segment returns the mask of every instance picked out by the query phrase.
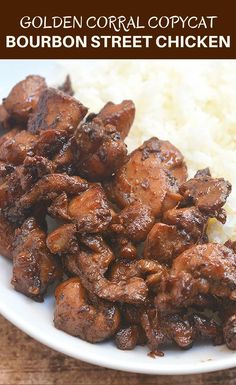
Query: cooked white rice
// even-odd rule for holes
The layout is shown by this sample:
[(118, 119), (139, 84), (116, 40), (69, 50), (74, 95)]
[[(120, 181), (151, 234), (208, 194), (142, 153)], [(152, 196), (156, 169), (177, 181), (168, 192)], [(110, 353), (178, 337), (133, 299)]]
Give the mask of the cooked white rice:
[(233, 186), (233, 190), (226, 206), (228, 217), (227, 223), (223, 226), (215, 220), (210, 221), (209, 234), (211, 240), (223, 242), (230, 238), (236, 240), (236, 93), (236, 61), (174, 61), (114, 60), (101, 61), (61, 61), (64, 71), (70, 73), (76, 93), (76, 97), (89, 107), (91, 112), (96, 112), (109, 100), (116, 102), (126, 99), (132, 99), (136, 106), (136, 118), (127, 142), (130, 150), (136, 147), (151, 136), (169, 140), (183, 152), (189, 169), (189, 175), (192, 176), (196, 170), (209, 166), (213, 175), (223, 177), (229, 180)]

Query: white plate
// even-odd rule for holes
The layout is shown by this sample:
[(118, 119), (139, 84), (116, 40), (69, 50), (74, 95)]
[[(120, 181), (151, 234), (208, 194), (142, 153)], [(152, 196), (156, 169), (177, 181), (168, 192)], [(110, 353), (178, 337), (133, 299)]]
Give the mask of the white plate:
[[(112, 342), (101, 343), (94, 345), (68, 335), (54, 328), (53, 323), (53, 314), (54, 300), (53, 295), (49, 295), (43, 304), (37, 303), (14, 291), (10, 285), (11, 275), (11, 263), (0, 255), (0, 313), (15, 325), (34, 338), (44, 344), (69, 356), (94, 364), (110, 368), (140, 373), (170, 375), (177, 374), (185, 374), (207, 372), (230, 368), (236, 366), (236, 352), (230, 351), (224, 346), (213, 347), (212, 345), (207, 343), (196, 345), (191, 349), (187, 351), (182, 351), (179, 349), (169, 348), (163, 357), (153, 359), (149, 357), (147, 348), (139, 347), (132, 351), (121, 351), (117, 349)], [(0, 61), (0, 72), (2, 76), (0, 91), (0, 97), (5, 96), (11, 86), (17, 81), (29, 73), (39, 73), (44, 75), (50, 80), (55, 69), (58, 64), (52, 61)], [(13, 74), (11, 77), (7, 76), (8, 73)]]

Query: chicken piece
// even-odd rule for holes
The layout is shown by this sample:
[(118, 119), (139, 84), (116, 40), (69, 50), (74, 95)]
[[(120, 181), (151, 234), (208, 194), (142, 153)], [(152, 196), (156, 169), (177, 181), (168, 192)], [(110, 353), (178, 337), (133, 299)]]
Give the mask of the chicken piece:
[(47, 88), (41, 95), (39, 99), (37, 107), (35, 110), (34, 114), (32, 114), (28, 122), (28, 129), (32, 134), (38, 133), (42, 130), (46, 130), (51, 129), (66, 131), (74, 131), (80, 122), (85, 116), (87, 113), (88, 109), (84, 106), (76, 99), (56, 89), (51, 88)]
[(223, 245), (212, 243), (193, 246), (178, 256), (173, 262), (169, 277), (163, 281), (163, 285), (162, 289), (156, 298), (155, 302), (160, 310), (164, 310), (175, 307), (185, 307), (194, 304), (196, 297), (200, 294), (209, 294), (221, 298), (236, 300), (236, 254), (230, 249)]
[(77, 149), (76, 154), (77, 161), (76, 166), (79, 174), (87, 179), (91, 181), (101, 181), (108, 178), (119, 169), (119, 167), (125, 163), (127, 155), (127, 150), (126, 146), (115, 127), (111, 125), (104, 126), (100, 119), (95, 118), (92, 122), (82, 124), (76, 132)]
[(72, 254), (79, 251), (77, 236), (76, 238), (77, 229), (75, 224), (64, 224), (50, 233), (47, 237), (46, 243), (51, 253), (60, 255), (64, 253), (68, 253)]
[(114, 252), (118, 259), (126, 259), (131, 260), (136, 259), (137, 255), (137, 248), (127, 237), (122, 235), (112, 234), (108, 231), (108, 235), (107, 233), (106, 236), (108, 242), (111, 246)]
[(104, 125), (110, 124), (116, 127), (116, 129), (120, 134), (123, 141), (128, 134), (133, 123), (135, 115), (135, 106), (132, 100), (124, 100), (119, 104), (115, 104), (111, 102), (106, 103), (104, 107), (100, 111), (97, 116), (97, 117), (101, 119)]
[(110, 226), (110, 231), (111, 231), (117, 234), (122, 234), (130, 240), (134, 242), (141, 242), (145, 240), (147, 235), (151, 229), (154, 223), (155, 219), (149, 206), (145, 205), (138, 201), (135, 201), (125, 208), (119, 213), (113, 217), (112, 222)]
[(66, 193), (64, 191), (63, 193), (56, 197), (52, 202), (48, 208), (48, 213), (54, 218), (60, 219), (63, 220), (70, 221), (71, 219), (68, 213), (68, 198)]
[(67, 94), (71, 96), (75, 95), (74, 94), (74, 91), (72, 85), (70, 75), (67, 75), (64, 82), (61, 86), (58, 87), (59, 90), (62, 91)]
[(37, 301), (42, 302), (45, 293), (49, 285), (61, 278), (62, 274), (61, 269), (54, 256), (48, 251), (46, 244), (46, 235), (37, 224), (34, 218), (28, 218), (24, 223), (21, 228), (16, 231), (16, 235), (14, 243), (13, 256), (13, 277), (11, 282), (15, 289), (16, 290)]
[(14, 203), (17, 198), (22, 194), (22, 189), (20, 183), (20, 175), (22, 172), (22, 166), (21, 169), (17, 169), (5, 178), (4, 177), (2, 182), (0, 185), (0, 209), (3, 209), (9, 206)]
[(224, 339), (225, 342), (228, 348), (232, 350), (236, 350), (236, 313), (234, 314), (233, 314), (225, 321), (223, 329)]
[(15, 123), (13, 119), (12, 119), (3, 105), (2, 103), (0, 106), (0, 132), (2, 133), (6, 131), (11, 129), (13, 124)]
[(115, 337), (115, 343), (118, 349), (123, 350), (132, 350), (138, 345), (145, 345), (146, 341), (146, 338), (143, 330), (140, 325), (129, 325), (131, 326), (121, 328), (116, 334)]
[[(51, 162), (47, 159), (39, 156), (33, 157), (26, 157), (23, 165), (17, 166), (3, 181), (0, 185), (0, 208), (5, 208), (17, 204), (17, 200), (23, 195), (25, 191), (29, 190), (42, 176), (49, 173), (53, 171), (53, 166)], [(9, 219), (13, 221), (14, 211), (18, 211), (13, 209), (12, 218), (11, 217), (11, 213), (6, 213), (9, 214)], [(16, 212), (16, 219), (19, 213), (20, 217), (20, 213)]]
[(18, 127), (15, 127), (6, 132), (2, 135), (0, 137), (0, 146), (2, 146), (5, 142), (9, 140), (14, 139), (14, 138), (20, 131)]
[(185, 163), (184, 158), (182, 154), (173, 144), (168, 141), (159, 140), (156, 138), (151, 138), (149, 144), (149, 146), (143, 151), (149, 153), (155, 152), (153, 153), (159, 152), (160, 160), (166, 169), (170, 171), (177, 181), (179, 185), (180, 184), (186, 181), (187, 177), (187, 167)]
[(142, 315), (148, 308), (153, 307), (153, 302), (151, 305), (150, 302), (151, 302), (150, 297), (148, 297), (146, 302), (142, 305), (124, 304), (123, 303), (121, 308), (122, 314), (122, 318), (124, 323), (130, 325), (140, 325), (141, 323), (141, 319)]
[(39, 98), (42, 93), (47, 87), (45, 79), (40, 76), (29, 75), (23, 80), (16, 84), (12, 89), (7, 97), (3, 100), (3, 104), (8, 113), (15, 119), (20, 122), (26, 123), (29, 117), (30, 113), (34, 112), (38, 103)]
[(23, 164), (21, 183), (21, 188), (22, 186), (23, 191), (27, 191), (32, 188), (36, 182), (46, 175), (51, 174), (54, 172), (55, 166), (53, 162), (44, 157), (40, 156), (34, 156), (32, 157), (26, 157)]
[(116, 282), (105, 278), (105, 275), (111, 263), (115, 258), (113, 253), (100, 236), (90, 236), (81, 236), (79, 240), (81, 247), (80, 251), (72, 255), (67, 254), (64, 258), (64, 262), (65, 270), (72, 276), (79, 276), (84, 287), (91, 292), (95, 294), (100, 298), (114, 302), (143, 303), (147, 297), (148, 291), (147, 285), (143, 279), (138, 277), (133, 277), (129, 279)]
[(74, 158), (74, 154), (76, 150), (76, 141), (73, 135), (71, 137), (71, 133), (65, 130), (48, 129), (40, 132), (34, 146), (33, 150), (35, 154), (47, 157), (53, 161), (55, 165), (55, 170), (60, 173), (65, 172), (70, 175), (75, 175)]
[(35, 142), (34, 148), (33, 150), (36, 155), (44, 156), (50, 159), (52, 159), (61, 151), (63, 147), (67, 144), (69, 136), (68, 132), (65, 130), (47, 129), (49, 130), (41, 131), (37, 137), (37, 139)]
[(7, 177), (9, 177), (10, 174), (14, 172), (15, 168), (13, 165), (6, 163), (2, 161), (0, 161), (0, 185), (6, 181)]
[(218, 303), (218, 313), (220, 318), (222, 322), (223, 329), (223, 333), (224, 341), (227, 347), (232, 350), (236, 350), (236, 302), (224, 300), (224, 301)]
[(89, 294), (84, 288), (79, 278), (71, 278), (58, 286), (55, 293), (56, 301), (56, 306), (54, 316), (54, 323), (55, 327), (71, 335), (75, 336), (92, 343), (103, 341), (113, 336), (119, 327), (120, 321), (120, 315), (116, 306), (112, 304), (93, 298)]
[(114, 263), (109, 273), (109, 277), (113, 282), (118, 282), (130, 279), (134, 277), (140, 277), (144, 278), (148, 286), (149, 282), (153, 283), (153, 280), (149, 281), (149, 277), (153, 277), (155, 274), (155, 284), (161, 281), (167, 273), (167, 270), (156, 261), (150, 261), (142, 259), (136, 261), (121, 261)]
[(229, 239), (230, 240), (226, 241), (224, 245), (229, 248), (233, 250), (235, 254), (236, 252), (236, 241), (233, 241)]
[(74, 155), (75, 151), (76, 143), (74, 136), (70, 136), (70, 133), (64, 130), (60, 130), (48, 129), (48, 130), (40, 132), (34, 146), (33, 150), (35, 154), (47, 157), (53, 161), (55, 165), (55, 170), (60, 173), (65, 172), (70, 175), (75, 174), (74, 159)]
[(101, 186), (97, 184), (97, 185), (94, 184), (81, 194), (74, 197), (70, 200), (68, 200), (67, 196), (64, 192), (54, 200), (48, 210), (49, 213), (56, 218), (73, 221), (77, 226), (77, 231), (81, 233), (87, 232), (90, 233), (98, 233), (102, 232), (106, 230), (112, 218), (110, 209), (109, 204), (106, 197), (104, 192)]
[(10, 138), (3, 143), (0, 147), (0, 160), (1, 160), (14, 165), (18, 165), (22, 164), (24, 160), (27, 155), (33, 155), (33, 149), (36, 138), (36, 136), (24, 130), (23, 130), (15, 134), (14, 137)]
[(172, 262), (172, 260), (182, 252), (188, 248), (194, 243), (190, 235), (183, 231), (177, 229), (176, 226), (160, 223), (156, 223), (153, 227), (148, 235), (144, 245), (144, 258), (146, 259), (159, 261), (157, 262), (162, 263), (168, 264)]
[(72, 220), (76, 222), (78, 231), (88, 233), (100, 233), (106, 230), (112, 218), (108, 201), (104, 192), (101, 186), (97, 184), (94, 184), (87, 190), (78, 196), (74, 197), (69, 203), (68, 208), (68, 214)]
[(207, 216), (201, 213), (197, 207), (189, 207), (187, 208), (174, 208), (164, 212), (162, 221), (166, 223), (156, 223), (149, 233), (144, 246), (144, 258), (157, 260), (161, 263), (170, 263), (178, 255), (191, 246), (198, 243), (202, 243), (203, 240), (207, 242), (206, 230)]
[(184, 230), (187, 233), (193, 238), (193, 243), (200, 242), (203, 238), (205, 241), (206, 235), (206, 227), (208, 218), (205, 214), (200, 212), (199, 208), (192, 206), (194, 207), (180, 208), (174, 208), (165, 212), (163, 215), (163, 222), (170, 225), (176, 225), (178, 229)]
[(185, 174), (186, 167), (183, 163), (179, 165), (179, 161), (176, 165), (172, 161), (174, 157), (170, 159), (164, 159), (162, 154), (160, 141), (156, 138), (152, 138), (146, 142), (139, 148), (132, 152), (127, 163), (119, 169), (112, 181), (107, 182), (105, 186), (111, 200), (115, 202), (122, 208), (137, 200), (148, 206), (152, 209), (153, 215), (158, 216), (164, 211), (177, 205), (182, 198), (178, 192), (178, 185), (175, 179), (170, 172), (173, 169), (177, 170), (177, 164), (183, 169), (183, 173)]
[(141, 324), (146, 334), (148, 340), (148, 344), (151, 350), (154, 355), (162, 355), (164, 354), (158, 350), (162, 346), (173, 342), (183, 349), (189, 349), (193, 344), (195, 340), (208, 339), (212, 340), (214, 344), (218, 343), (218, 344), (222, 343), (222, 328), (214, 320), (201, 314), (195, 313), (188, 315), (177, 313), (165, 315), (161, 314), (155, 309), (151, 309), (144, 312), (141, 318)]
[(0, 255), (1, 255), (10, 259), (12, 259), (13, 244), (15, 233), (15, 228), (1, 213), (0, 218)]
[(187, 200), (194, 203), (201, 211), (206, 212), (209, 216), (212, 211), (214, 216), (216, 211), (220, 210), (225, 203), (230, 192), (232, 187), (230, 183), (222, 178), (212, 178), (209, 176), (199, 176), (199, 177), (191, 179), (184, 183), (180, 187), (180, 192), (184, 197)]
[(11, 212), (11, 215), (18, 215), (18, 217), (26, 215), (28, 212), (37, 202), (42, 201), (47, 203), (50, 202), (64, 192), (68, 194), (74, 195), (86, 190), (89, 187), (86, 181), (77, 176), (71, 177), (65, 174), (50, 174), (44, 176), (34, 185), (30, 191), (25, 193), (15, 204), (14, 208)]
[(76, 168), (75, 163), (74, 156), (76, 145), (76, 141), (74, 136), (72, 136), (63, 146), (53, 159), (54, 163), (55, 163), (57, 172), (61, 173), (65, 172), (69, 175), (75, 175), (76, 173)]
[(97, 263), (93, 262), (93, 256), (88, 254), (84, 252), (80, 252), (78, 263), (79, 271), (79, 276), (83, 282), (84, 286), (93, 292), (100, 298), (108, 300), (112, 302), (122, 302), (138, 304), (139, 303), (143, 303), (146, 299), (148, 293), (148, 289), (145, 281), (141, 278), (134, 277), (127, 280), (117, 282), (113, 282), (103, 277), (104, 273), (100, 271), (96, 271), (98, 268)]
[(194, 325), (194, 329), (195, 339), (197, 340), (202, 339), (207, 340), (205, 339), (210, 339), (213, 343), (215, 345), (219, 345), (223, 344), (223, 340), (222, 325), (218, 323), (212, 318), (208, 317), (203, 314), (194, 312), (194, 313), (190, 315), (190, 322)]
[(172, 314), (165, 316), (161, 316), (156, 309), (151, 309), (145, 312), (144, 312), (141, 318), (141, 324), (145, 332), (148, 341), (148, 345), (153, 355), (158, 355), (163, 356), (164, 354), (159, 350), (161, 346), (174, 342), (183, 349), (187, 349), (191, 347), (193, 343), (193, 327), (188, 320), (183, 318), (180, 314)]

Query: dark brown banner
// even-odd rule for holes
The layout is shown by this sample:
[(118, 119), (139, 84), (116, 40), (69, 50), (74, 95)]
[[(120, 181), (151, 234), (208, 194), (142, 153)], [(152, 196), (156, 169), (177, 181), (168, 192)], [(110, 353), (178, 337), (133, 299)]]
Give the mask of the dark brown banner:
[(71, 2), (67, 1), (63, 3), (48, 1), (31, 2), (23, 0), (15, 3), (6, 2), (1, 10), (0, 19), (0, 58), (16, 59), (43, 58), (94, 58), (98, 59), (107, 58), (145, 58), (150, 59), (163, 58), (236, 58), (236, 0), (219, 1), (209, 0), (187, 1), (183, 0), (148, 1), (137, 2), (129, 1), (110, 2), (106, 4), (101, 1), (97, 2)]

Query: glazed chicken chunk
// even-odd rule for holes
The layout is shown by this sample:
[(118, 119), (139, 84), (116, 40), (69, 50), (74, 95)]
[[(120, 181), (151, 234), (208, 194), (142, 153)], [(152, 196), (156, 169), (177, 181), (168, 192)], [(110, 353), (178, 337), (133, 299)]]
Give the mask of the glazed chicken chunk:
[[(166, 152), (166, 144), (164, 144), (156, 138), (151, 138), (136, 150), (131, 153), (127, 162), (118, 171), (112, 181), (106, 184), (107, 191), (110, 198), (121, 207), (125, 207), (136, 200), (140, 200), (142, 203), (150, 206), (154, 216), (158, 216), (164, 211), (175, 206), (182, 198), (178, 191), (178, 180), (183, 181), (186, 177), (186, 167), (181, 153), (173, 146), (168, 150), (168, 159), (163, 156)], [(169, 143), (167, 147), (171, 147)], [(178, 178), (177, 180), (174, 175)]]
[(156, 305), (161, 309), (168, 309), (168, 307), (182, 307), (194, 304), (196, 297), (200, 294), (209, 294), (221, 298), (236, 300), (236, 254), (230, 249), (223, 245), (212, 243), (193, 246), (175, 258), (170, 271), (170, 275), (164, 283), (164, 290), (157, 295), (156, 300)]
[(31, 116), (28, 122), (28, 130), (32, 133), (38, 133), (42, 130), (52, 129), (61, 130), (75, 130), (79, 123), (85, 116), (87, 112), (87, 108), (74, 98), (66, 94), (61, 91), (51, 88), (47, 88), (40, 96), (37, 106), (34, 112)]
[(124, 100), (117, 104), (110, 101), (97, 113), (88, 114), (88, 108), (73, 96), (73, 87), (69, 75), (59, 88), (49, 88), (41, 76), (29, 76), (14, 86), (0, 108), (0, 254), (13, 261), (12, 284), (15, 290), (36, 301), (43, 301), (46, 294), (55, 288), (55, 300), (54, 325), (58, 329), (89, 342), (94, 343), (112, 339), (119, 349), (130, 350), (139, 345), (148, 345), (152, 356), (165, 354), (160, 350), (168, 344), (174, 344), (182, 349), (190, 348), (196, 340), (209, 339), (215, 344), (225, 343), (231, 349), (236, 349), (236, 242), (233, 237), (223, 244), (209, 242), (212, 238), (211, 229), (217, 220), (221, 222), (216, 232), (220, 232), (232, 207), (224, 206), (231, 191), (231, 184), (223, 178), (212, 178), (209, 168), (198, 170), (193, 178), (188, 179), (188, 171), (183, 155), (171, 142), (152, 137), (129, 154), (125, 141), (135, 118), (135, 106), (132, 100)]
[(151, 309), (145, 312), (144, 312), (141, 318), (141, 324), (146, 334), (149, 346), (153, 355), (161, 356), (164, 354), (160, 350), (161, 347), (170, 343), (174, 343), (183, 349), (188, 349), (192, 347), (194, 341), (204, 339), (210, 339), (216, 344), (222, 344), (222, 333), (220, 325), (216, 323), (216, 321), (202, 314), (196, 313), (195, 312), (189, 315), (177, 313), (166, 315), (162, 315), (155, 309)]
[(93, 181), (101, 181), (113, 175), (126, 160), (127, 148), (115, 126), (111, 125), (104, 125), (101, 119), (96, 118), (89, 122), (85, 123), (80, 126), (76, 132), (75, 136), (77, 144), (77, 149), (76, 153), (77, 161), (76, 165), (79, 175)]
[(115, 257), (112, 251), (100, 236), (85, 235), (79, 236), (79, 244), (76, 250), (74, 243), (76, 235), (76, 230), (74, 229), (71, 242), (70, 239), (69, 230), (65, 238), (61, 227), (61, 230), (57, 229), (48, 236), (47, 243), (48, 246), (51, 251), (64, 254), (63, 261), (66, 272), (71, 276), (79, 276), (84, 287), (98, 296), (99, 298), (113, 302), (120, 301), (131, 303), (140, 303), (144, 302), (147, 296), (148, 290), (147, 286), (143, 278), (139, 278), (141, 273), (137, 273), (138, 276), (133, 276), (130, 278), (119, 281), (109, 280), (105, 275), (112, 261), (114, 261)]
[(24, 223), (21, 228), (16, 231), (16, 236), (14, 244), (13, 259), (13, 276), (11, 282), (15, 289), (20, 292), (39, 302), (43, 301), (43, 297), (49, 285), (61, 278), (62, 272), (59, 264), (54, 256), (48, 251), (46, 244), (46, 235), (38, 226), (34, 218), (28, 218)]
[(56, 299), (56, 307), (54, 317), (54, 323), (57, 328), (66, 332), (72, 335), (93, 343), (102, 341), (109, 338), (114, 335), (118, 328), (120, 323), (120, 315), (117, 307), (113, 304), (102, 301), (87, 292), (84, 288), (79, 278), (71, 278), (58, 286), (55, 293)]
[(31, 134), (31, 133), (24, 130), (22, 130), (14, 135), (12, 138), (10, 138), (0, 145), (0, 160), (9, 163), (13, 165), (18, 165), (22, 164), (27, 155), (32, 155), (33, 153), (33, 149), (35, 141), (35, 135)]
[(140, 242), (144, 241), (147, 235), (151, 229), (154, 223), (155, 219), (149, 206), (145, 205), (138, 201), (135, 201), (126, 207), (117, 214), (113, 216), (112, 222), (110, 226), (110, 231), (116, 234), (122, 234), (130, 240), (134, 242)]
[[(213, 178), (210, 176), (201, 176), (191, 179), (184, 183), (180, 187), (180, 192), (184, 197), (184, 198), (193, 202), (201, 211), (206, 212), (209, 216), (211, 213), (213, 217), (219, 217), (219, 221), (222, 214), (222, 208), (225, 203), (227, 198), (231, 191), (231, 184), (227, 181), (222, 178)], [(225, 221), (225, 217), (222, 220), (223, 224)]]
[(15, 237), (15, 226), (11, 223), (2, 215), (0, 215), (0, 234), (1, 232), (0, 241), (0, 255), (2, 255), (7, 258), (12, 259), (13, 246), (13, 242)]
[(38, 76), (30, 75), (23, 80), (16, 84), (12, 89), (7, 97), (3, 100), (3, 104), (9, 115), (13, 117), (17, 121), (21, 122), (26, 123), (31, 113), (35, 111), (40, 96), (47, 86), (44, 78)]
[(75, 197), (69, 202), (68, 207), (68, 214), (72, 220), (76, 222), (78, 231), (88, 233), (100, 233), (104, 231), (108, 226), (112, 218), (110, 209), (108, 201), (104, 192), (101, 186), (97, 184), (97, 185), (94, 184), (87, 190), (80, 195)]
[(88, 185), (86, 181), (77, 176), (71, 177), (65, 174), (53, 174), (44, 175), (30, 190), (20, 197), (20, 198), (15, 204), (9, 215), (13, 217), (17, 215), (22, 217), (27, 216), (27, 213), (39, 202), (50, 202), (64, 192), (65, 193), (73, 195), (77, 194), (87, 189)]
[(112, 102), (108, 102), (100, 111), (97, 116), (97, 117), (101, 119), (104, 125), (110, 124), (116, 127), (116, 129), (120, 134), (122, 139), (125, 139), (129, 132), (134, 120), (135, 114), (135, 106), (132, 100), (124, 100), (119, 104), (115, 104)]
[(207, 240), (206, 232), (207, 216), (201, 213), (197, 207), (191, 207), (187, 208), (174, 208), (166, 211), (163, 215), (163, 223), (156, 223), (149, 233), (144, 246), (144, 258), (157, 260), (162, 263), (170, 263), (177, 256), (192, 245), (200, 243)]

